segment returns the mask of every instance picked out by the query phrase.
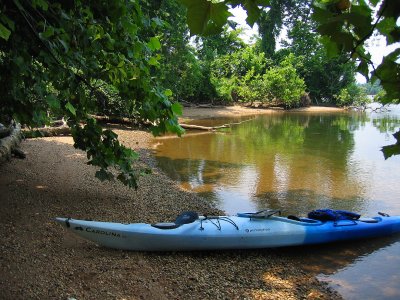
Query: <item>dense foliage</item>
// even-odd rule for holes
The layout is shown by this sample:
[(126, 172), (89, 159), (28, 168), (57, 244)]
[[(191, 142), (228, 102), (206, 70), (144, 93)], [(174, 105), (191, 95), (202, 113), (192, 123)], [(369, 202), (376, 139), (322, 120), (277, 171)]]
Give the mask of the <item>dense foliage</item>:
[(302, 95), (305, 94), (305, 85), (303, 80), (299, 77), (293, 64), (294, 56), (292, 55), (287, 56), (279, 65), (273, 65), (271, 60), (266, 60), (263, 53), (256, 53), (253, 47), (248, 47), (232, 54), (225, 55), (215, 60), (212, 66), (212, 81), (220, 97), (227, 99), (251, 103), (256, 101), (275, 106), (280, 105), (286, 108), (295, 107), (299, 105)]
[(138, 156), (133, 151), (120, 145), (116, 134), (108, 130), (103, 130), (90, 115), (112, 104), (104, 90), (115, 94), (113, 98), (123, 100), (123, 112), (136, 119), (153, 123), (152, 129), (155, 134), (169, 130), (179, 134), (183, 131), (178, 124), (176, 114), (181, 112), (181, 107), (168, 99), (172, 91), (161, 89), (152, 76), (152, 70), (158, 66), (160, 58), (158, 52), (161, 47), (158, 37), (149, 34), (163, 23), (157, 18), (148, 18), (142, 11), (138, 1), (82, 1), (52, 2), (44, 0), (26, 1), (3, 1), (0, 8), (0, 36), (2, 41), (0, 45), (0, 82), (1, 90), (0, 123), (12, 118), (22, 123), (32, 126), (40, 126), (50, 122), (50, 117), (63, 116), (67, 118), (75, 141), (75, 146), (87, 152), (89, 163), (101, 167), (96, 176), (102, 179), (114, 177), (114, 169), (109, 169), (110, 165), (116, 167), (118, 179), (135, 188), (138, 171), (133, 168), (132, 161)]

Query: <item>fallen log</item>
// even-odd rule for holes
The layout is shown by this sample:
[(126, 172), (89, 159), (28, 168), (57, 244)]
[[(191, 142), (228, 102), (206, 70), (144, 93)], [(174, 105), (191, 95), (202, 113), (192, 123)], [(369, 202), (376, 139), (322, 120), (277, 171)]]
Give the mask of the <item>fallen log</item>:
[(29, 129), (23, 129), (22, 132), (25, 138), (49, 137), (56, 136), (65, 135), (69, 135), (70, 133), (70, 127), (66, 125), (58, 127), (48, 127)]
[(20, 124), (16, 124), (16, 125), (11, 127), (11, 131), (9, 135), (9, 136), (0, 139), (0, 163), (2, 163), (10, 159), (12, 152), (19, 147), (19, 145), (22, 139), (21, 132), (21, 128)]
[(225, 124), (226, 125), (212, 127), (196, 125), (188, 124), (180, 124), (181, 127), (185, 129), (205, 130), (210, 131), (224, 128), (228, 128), (230, 126)]
[(129, 125), (133, 125), (137, 122), (133, 119), (124, 117), (112, 116), (106, 116), (94, 115), (90, 115), (90, 116), (100, 123), (105, 124), (109, 123), (116, 124)]
[(187, 124), (180, 124), (181, 127), (185, 129), (204, 130), (208, 131), (212, 131), (225, 128), (229, 128), (233, 125), (238, 125), (252, 120), (255, 118), (251, 118), (243, 121), (225, 124), (218, 126), (211, 126), (213, 127), (197, 125)]

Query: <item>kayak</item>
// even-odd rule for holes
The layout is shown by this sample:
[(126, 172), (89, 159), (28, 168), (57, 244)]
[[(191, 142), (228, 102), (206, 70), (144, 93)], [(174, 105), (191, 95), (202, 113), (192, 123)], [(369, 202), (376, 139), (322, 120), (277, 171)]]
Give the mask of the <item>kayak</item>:
[(235, 249), (269, 248), (327, 243), (384, 236), (400, 232), (400, 216), (390, 216), (383, 213), (371, 218), (323, 220), (290, 216), (286, 217), (278, 216), (279, 211), (266, 210), (254, 213), (239, 213), (233, 216), (200, 216), (195, 212), (186, 212), (182, 214), (172, 223), (159, 223), (155, 224), (139, 223), (124, 224), (120, 223), (79, 220), (68, 218), (56, 218), (56, 221), (74, 233), (101, 246), (123, 250), (146, 251), (179, 251), (202, 250)]

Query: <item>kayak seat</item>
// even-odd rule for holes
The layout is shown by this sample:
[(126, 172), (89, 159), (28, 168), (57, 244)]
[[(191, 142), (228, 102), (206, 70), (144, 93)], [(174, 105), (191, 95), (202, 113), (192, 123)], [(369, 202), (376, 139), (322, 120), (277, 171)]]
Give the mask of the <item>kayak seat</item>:
[(174, 223), (161, 223), (151, 224), (151, 226), (152, 226), (159, 229), (175, 229), (181, 226), (181, 225), (188, 224), (192, 223), (199, 218), (197, 212), (190, 211), (186, 211), (179, 215), (176, 219)]
[(154, 224), (151, 224), (151, 226), (159, 229), (175, 229), (179, 227), (180, 225), (181, 227), (181, 225), (173, 223), (158, 223)]
[(182, 213), (176, 218), (175, 223), (176, 224), (180, 225), (192, 223), (199, 218), (198, 213), (193, 211), (187, 211)]
[(287, 218), (293, 220), (298, 221), (302, 221), (299, 217), (292, 215), (288, 215)]

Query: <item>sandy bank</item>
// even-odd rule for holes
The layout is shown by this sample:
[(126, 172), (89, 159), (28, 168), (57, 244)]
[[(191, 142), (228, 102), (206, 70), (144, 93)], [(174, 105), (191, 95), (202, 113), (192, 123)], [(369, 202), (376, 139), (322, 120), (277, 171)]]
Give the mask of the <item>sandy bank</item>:
[[(277, 109), (273, 109), (251, 108), (240, 106), (235, 105), (235, 106), (218, 107), (212, 108), (207, 108), (185, 107), (183, 111), (182, 119), (195, 119), (215, 117), (222, 117), (245, 116), (258, 115), (263, 114), (267, 114), (282, 113), (284, 110)], [(290, 110), (285, 112), (308, 112), (312, 113), (331, 112), (339, 112), (344, 110), (341, 108), (329, 107), (311, 106), (309, 107), (299, 108)]]

